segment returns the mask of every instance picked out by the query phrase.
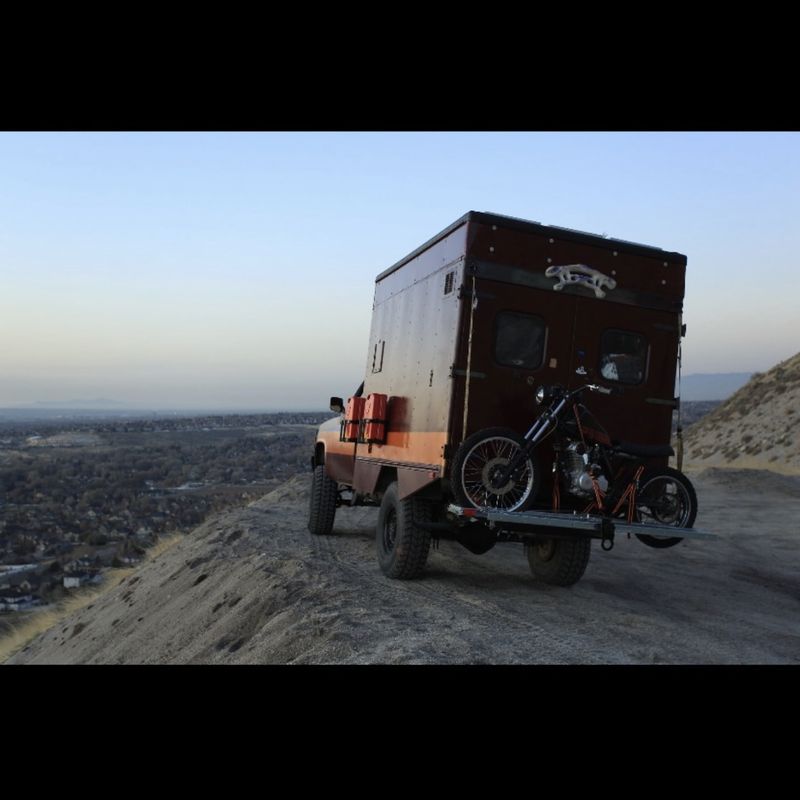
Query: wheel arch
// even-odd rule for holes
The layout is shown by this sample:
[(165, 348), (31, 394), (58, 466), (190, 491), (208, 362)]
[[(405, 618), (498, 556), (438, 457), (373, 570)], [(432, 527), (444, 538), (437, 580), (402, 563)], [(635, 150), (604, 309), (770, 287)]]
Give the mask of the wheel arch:
[(379, 499), (392, 483), (396, 482), (398, 486), (398, 498), (403, 500), (413, 496), (421, 499), (440, 500), (444, 497), (440, 477), (432, 478), (419, 470), (405, 469), (401, 467), (383, 466), (378, 476), (373, 492)]
[(398, 482), (398, 471), (396, 467), (383, 466), (380, 471), (375, 485), (374, 492), (377, 498), (381, 498), (385, 492), (392, 483)]
[(325, 446), (323, 442), (317, 442), (314, 449), (314, 453), (311, 460), (311, 465), (312, 471), (317, 466), (325, 464)]

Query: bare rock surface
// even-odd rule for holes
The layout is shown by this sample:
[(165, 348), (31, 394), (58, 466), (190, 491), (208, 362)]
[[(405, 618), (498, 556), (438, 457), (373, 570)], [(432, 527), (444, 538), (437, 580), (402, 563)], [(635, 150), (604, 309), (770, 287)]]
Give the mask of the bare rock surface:
[(144, 663), (373, 664), (377, 663), (678, 664), (800, 663), (800, 478), (761, 471), (709, 469), (694, 475), (701, 510), (696, 525), (720, 534), (718, 541), (684, 542), (669, 550), (654, 550), (633, 539), (620, 538), (611, 553), (603, 553), (596, 541), (585, 577), (573, 588), (554, 588), (533, 580), (521, 545), (500, 544), (484, 556), (474, 556), (456, 543), (444, 542), (431, 553), (422, 579), (395, 582), (382, 576), (375, 557), (374, 531), (377, 509), (339, 509), (333, 535), (315, 538), (306, 529), (310, 476), (301, 475), (249, 505), (212, 518), (87, 607), (62, 620), (10, 659), (10, 663)]

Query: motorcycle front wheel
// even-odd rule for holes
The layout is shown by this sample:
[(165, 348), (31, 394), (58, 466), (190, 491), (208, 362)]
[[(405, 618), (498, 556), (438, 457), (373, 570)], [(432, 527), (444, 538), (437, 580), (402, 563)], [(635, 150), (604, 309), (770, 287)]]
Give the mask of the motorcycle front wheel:
[(517, 432), (506, 428), (489, 428), (477, 432), (463, 441), (456, 452), (451, 469), (451, 484), (453, 493), (458, 503), (464, 507), (491, 508), (507, 511), (520, 511), (529, 508), (534, 503), (540, 482), (540, 470), (532, 453), (525, 455), (516, 469), (501, 486), (495, 486), (496, 478), (525, 448), (526, 442)]
[[(664, 468), (645, 472), (639, 482), (639, 489), (636, 496), (636, 516), (638, 522), (673, 526), (677, 528), (689, 528), (693, 526), (697, 514), (698, 504), (694, 487), (684, 474), (672, 468)], [(675, 537), (665, 538), (636, 534), (638, 539), (648, 546), (661, 549), (674, 546), (682, 541), (684, 537)]]

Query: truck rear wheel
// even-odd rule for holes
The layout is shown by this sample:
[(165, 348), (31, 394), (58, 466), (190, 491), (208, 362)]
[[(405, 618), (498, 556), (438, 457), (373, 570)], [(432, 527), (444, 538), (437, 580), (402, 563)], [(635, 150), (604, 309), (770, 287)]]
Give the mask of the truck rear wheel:
[(324, 465), (320, 464), (314, 467), (311, 490), (308, 527), (310, 532), (315, 535), (327, 535), (331, 533), (335, 516), (338, 493), (338, 485), (326, 474)]
[(430, 548), (430, 531), (420, 526), (432, 521), (432, 510), (429, 502), (414, 496), (399, 501), (397, 482), (392, 482), (384, 493), (379, 511), (376, 534), (377, 556), (380, 567), (384, 574), (391, 578), (400, 579), (409, 579), (417, 577), (423, 572)]
[(570, 586), (576, 583), (583, 575), (588, 564), (591, 552), (591, 539), (584, 537), (566, 538), (538, 537), (526, 546), (527, 556), (532, 575), (545, 583), (558, 586)]

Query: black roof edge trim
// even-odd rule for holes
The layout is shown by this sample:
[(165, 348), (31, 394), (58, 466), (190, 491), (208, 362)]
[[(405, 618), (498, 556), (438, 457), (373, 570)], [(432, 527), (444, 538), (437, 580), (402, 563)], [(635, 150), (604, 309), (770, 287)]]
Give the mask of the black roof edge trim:
[(406, 263), (413, 259), (461, 226), (469, 221), (475, 212), (469, 211), (423, 244), (388, 268), (378, 275), (375, 279), (377, 283), (398, 269)]
[(530, 221), (519, 218), (485, 212), (469, 211), (413, 251), (379, 274), (375, 280), (379, 282), (435, 244), (462, 225), (471, 221), (487, 224), (498, 224), (509, 229), (542, 234), (555, 233), (560, 239), (598, 246), (611, 250), (666, 259), (687, 266), (687, 256), (674, 251), (666, 251), (661, 248), (609, 237), (605, 237), (572, 229)]

